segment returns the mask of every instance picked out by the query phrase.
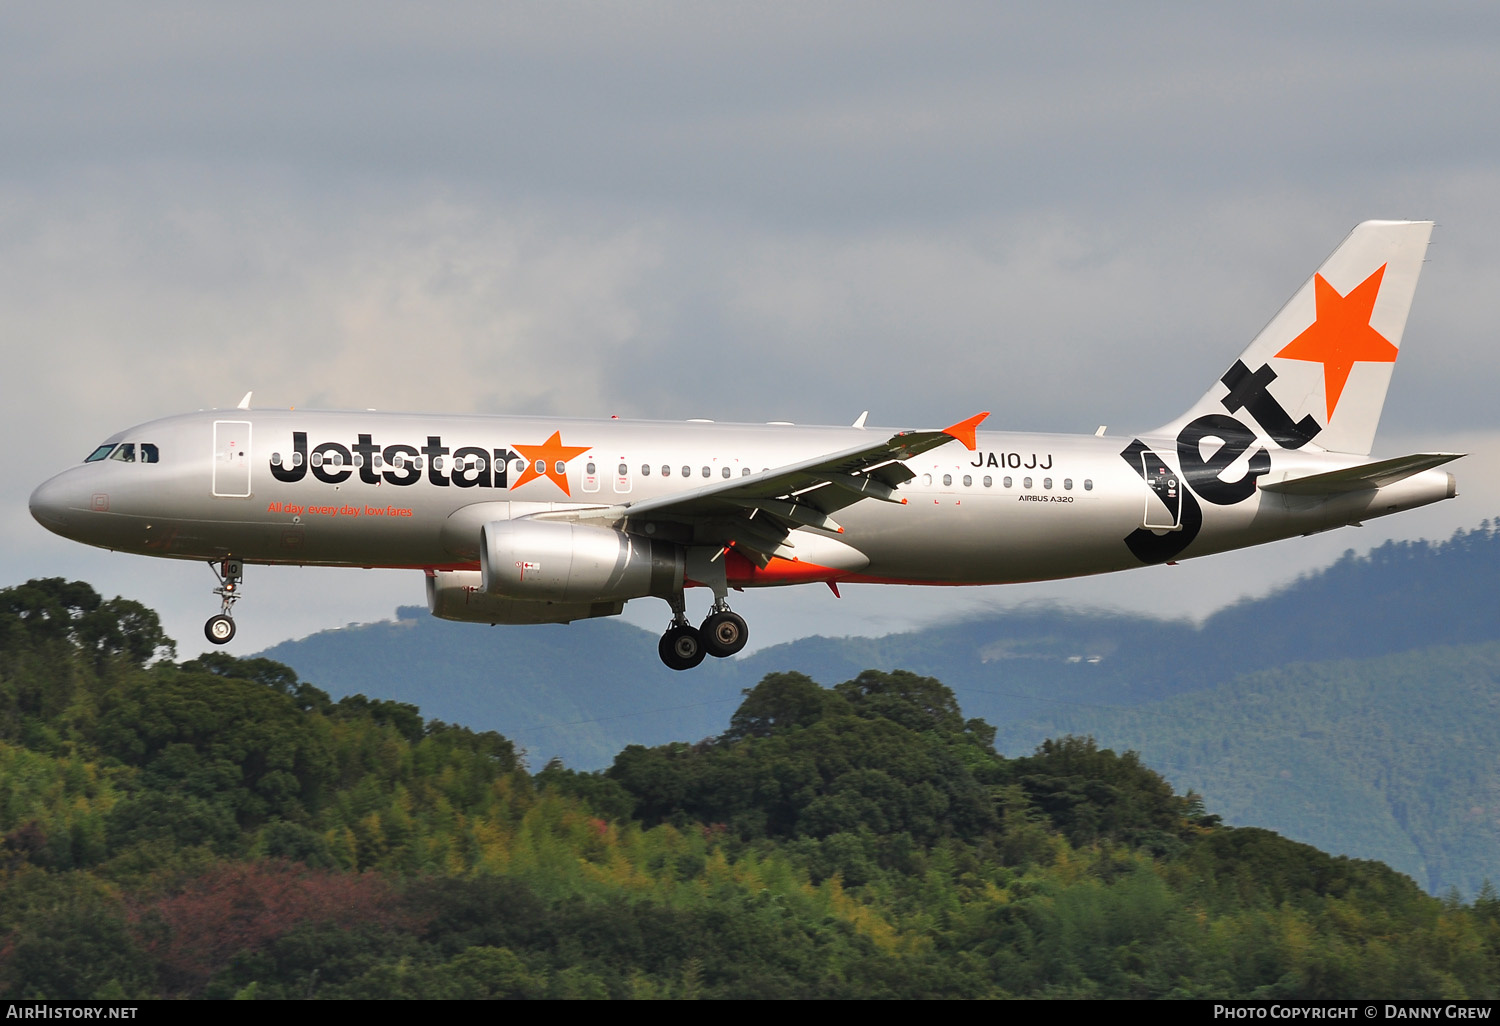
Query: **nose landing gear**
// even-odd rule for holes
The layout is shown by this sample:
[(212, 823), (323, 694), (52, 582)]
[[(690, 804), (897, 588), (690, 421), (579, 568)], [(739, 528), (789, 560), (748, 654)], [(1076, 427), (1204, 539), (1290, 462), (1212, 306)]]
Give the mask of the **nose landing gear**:
[(233, 605), (239, 598), (239, 588), (243, 578), (243, 569), (240, 560), (225, 560), (209, 564), (220, 584), (213, 593), (221, 597), (221, 613), (208, 619), (203, 628), (208, 641), (216, 645), (226, 644), (235, 637), (236, 629), (231, 613)]

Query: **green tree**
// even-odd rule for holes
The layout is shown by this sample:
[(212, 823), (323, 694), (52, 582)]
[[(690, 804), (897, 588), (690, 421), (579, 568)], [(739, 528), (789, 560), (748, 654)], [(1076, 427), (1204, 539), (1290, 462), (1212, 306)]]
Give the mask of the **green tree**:
[[(821, 719), (835, 696), (803, 674), (792, 672), (768, 674), (756, 687), (742, 691), (745, 699), (732, 716), (729, 729), (722, 738), (731, 742), (751, 738), (763, 738), (779, 732), (807, 726)], [(841, 709), (845, 703), (840, 700), (837, 704)]]
[(29, 869), (8, 877), (0, 897), (0, 995), (12, 1000), (72, 999), (151, 996), (156, 984), (152, 962), (129, 928), (125, 904), (119, 895), (105, 883), (83, 872), (50, 873)]

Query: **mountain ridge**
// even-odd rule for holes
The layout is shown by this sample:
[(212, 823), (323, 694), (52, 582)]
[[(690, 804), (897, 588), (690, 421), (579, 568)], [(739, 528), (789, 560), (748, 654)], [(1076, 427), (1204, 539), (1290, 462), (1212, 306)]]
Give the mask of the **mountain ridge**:
[[(1059, 733), (1091, 733), (1101, 745), (1142, 750), (1181, 788), (1211, 789), (1228, 822), (1274, 825), (1329, 850), (1387, 858), (1434, 891), (1453, 886), (1470, 895), (1500, 867), (1473, 856), (1500, 813), (1500, 800), (1483, 799), (1465, 834), (1442, 839), (1456, 821), (1403, 822), (1364, 811), (1390, 796), (1348, 776), (1338, 764), (1269, 750), (1297, 780), (1322, 780), (1326, 794), (1265, 782), (1253, 795), (1212, 774), (1204, 746), (1229, 744), (1235, 770), (1258, 780), (1255, 762), (1198, 710), (1202, 695), (1235, 695), (1269, 673), (1280, 696), (1332, 688), (1324, 700), (1307, 699), (1305, 731), (1337, 734), (1348, 715), (1348, 673), (1380, 683), (1380, 703), (1360, 713), (1362, 728), (1399, 740), (1413, 722), (1407, 703), (1416, 667), (1430, 667), (1421, 691), (1445, 697), (1422, 727), (1433, 736), (1459, 735), (1500, 688), (1500, 664), (1484, 646), (1500, 640), (1500, 531), (1488, 520), (1445, 541), (1389, 542), (1360, 556), (1351, 550), (1333, 564), (1257, 599), (1246, 599), (1208, 616), (1202, 623), (1049, 607), (1024, 609), (875, 638), (808, 637), (678, 674), (658, 664), (653, 634), (616, 620), (486, 631), (432, 619), (416, 606), (399, 610), (419, 617), (326, 632), (262, 652), (336, 695), (357, 693), (418, 704), (432, 716), (501, 732), (516, 741), (534, 769), (554, 759), (583, 770), (604, 768), (625, 747), (712, 736), (741, 694), (770, 673), (795, 671), (830, 686), (869, 669), (909, 671), (942, 680), (960, 696), (968, 713), (997, 725), (997, 746), (1015, 756)], [(1431, 773), (1412, 744), (1395, 744), (1376, 765), (1346, 750), (1340, 758), (1394, 781)], [(1449, 770), (1500, 795), (1494, 764), (1499, 739), (1486, 738)], [(1221, 706), (1242, 734), (1284, 729), (1269, 712), (1238, 701)], [(1402, 802), (1439, 806), (1445, 799), (1437, 777), (1424, 793), (1403, 793)], [(1193, 716), (1203, 732), (1191, 738), (1170, 727), (1173, 715)], [(1327, 830), (1306, 808), (1324, 807)]]

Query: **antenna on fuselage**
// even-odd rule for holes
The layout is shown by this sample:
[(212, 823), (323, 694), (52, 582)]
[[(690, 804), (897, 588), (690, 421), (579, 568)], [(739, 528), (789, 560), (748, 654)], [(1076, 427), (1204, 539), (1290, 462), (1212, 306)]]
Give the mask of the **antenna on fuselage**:
[(852, 426), (856, 428), (864, 429), (869, 410), (861, 413)]
[(246, 410), (250, 409), (251, 400), (253, 395), (253, 390), (247, 392), (239, 403), (236, 408), (239, 409)]

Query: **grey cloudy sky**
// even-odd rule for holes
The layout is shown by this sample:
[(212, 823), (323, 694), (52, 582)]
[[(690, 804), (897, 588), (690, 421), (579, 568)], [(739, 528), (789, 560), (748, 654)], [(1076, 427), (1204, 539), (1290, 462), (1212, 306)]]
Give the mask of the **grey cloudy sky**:
[[(1151, 428), (1186, 408), (1356, 221), (1376, 217), (1438, 220), (1376, 452), (1461, 449), (1459, 500), (1364, 528), (1175, 568), (1052, 586), (975, 590), (797, 589), (741, 599), (759, 643), (806, 633), (877, 633), (970, 609), (1045, 598), (1176, 613), (1202, 611), (1388, 537), (1443, 536), (1500, 511), (1494, 324), (1500, 321), (1500, 9), (1491, 4), (1024, 5), (936, 3), (548, 3), (9, 5), (0, 8), (0, 416), (12, 468), (0, 484), (0, 583), (64, 574), (153, 604), (189, 654), (213, 605), (206, 568), (87, 550), (46, 533), (25, 513), (29, 489), (121, 427), (168, 413), (231, 404), (253, 387), (258, 405), (845, 422), (869, 408), (872, 423), (930, 427), (990, 408), (990, 427), (1066, 431)], [(417, 574), (252, 568), (236, 651), (422, 602)], [(666, 606), (648, 601), (633, 618), (657, 627)]]

